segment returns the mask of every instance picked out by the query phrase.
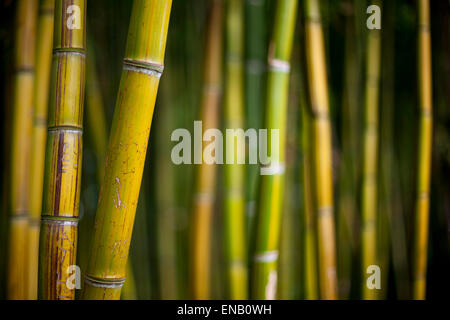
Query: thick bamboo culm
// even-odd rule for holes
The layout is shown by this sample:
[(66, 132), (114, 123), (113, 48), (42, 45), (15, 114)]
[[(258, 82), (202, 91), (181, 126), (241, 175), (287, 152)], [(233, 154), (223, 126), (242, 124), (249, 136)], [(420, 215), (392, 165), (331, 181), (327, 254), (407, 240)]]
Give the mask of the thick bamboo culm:
[(419, 22), (418, 29), (419, 36), (418, 47), (418, 60), (419, 98), (420, 114), (418, 160), (417, 193), (415, 227), (414, 256), (413, 265), (413, 298), (419, 300), (425, 299), (426, 295), (426, 279), (427, 261), (428, 243), (429, 209), (430, 176), (431, 166), (432, 138), (432, 128), (433, 124), (432, 109), (431, 45), (430, 24), (430, 4), (428, 0), (418, 0), (418, 11)]
[(153, 113), (160, 77), (162, 73), (168, 26), (172, 2), (171, 0), (134, 0), (121, 79), (106, 157), (104, 178), (101, 187), (89, 260), (82, 295), (82, 299), (119, 299), (122, 286), (125, 280), (127, 260), (144, 165)]
[[(285, 150), (290, 63), (296, 19), (298, 0), (282, 0), (277, 3), (273, 35), (269, 45), (268, 62), (267, 101), (265, 119), (265, 127), (268, 131), (267, 151), (271, 158), (270, 163), (262, 165), (261, 169), (268, 173), (260, 177), (260, 190), (255, 229), (254, 250), (252, 265), (251, 299), (276, 299), (279, 246), (279, 238), (284, 188)], [(278, 141), (272, 141), (272, 130), (279, 130)]]
[[(194, 195), (194, 202), (192, 236), (192, 255), (191, 276), (192, 286), (191, 290), (192, 298), (197, 299), (210, 299), (211, 283), (210, 279), (211, 261), (211, 240), (212, 218), (215, 200), (216, 177), (217, 165), (204, 162), (197, 168), (196, 177), (196, 192)], [(222, 89), (222, 28), (223, 6), (221, 0), (214, 0), (212, 4), (209, 20), (208, 34), (206, 48), (204, 83), (202, 98), (201, 117), (203, 130), (218, 128), (219, 124), (219, 112)], [(194, 152), (202, 152), (202, 149)]]
[[(366, 52), (366, 68), (365, 91), (364, 123), (363, 144), (362, 194), (361, 212), (362, 216), (361, 228), (362, 264), (361, 276), (362, 294), (362, 299), (376, 299), (377, 295), (377, 290), (369, 287), (366, 282), (368, 277), (368, 267), (372, 265), (378, 265), (377, 252), (377, 214), (378, 194), (377, 190), (378, 170), (378, 143), (379, 93), (380, 71), (381, 43), (381, 31), (377, 29), (367, 29)], [(380, 5), (379, 1), (376, 5)]]
[[(225, 181), (225, 242), (227, 261), (228, 298), (233, 299), (246, 299), (248, 295), (248, 282), (247, 250), (245, 226), (246, 222), (245, 211), (245, 171), (244, 164), (238, 164), (239, 157), (244, 158), (245, 154), (236, 155), (242, 152), (245, 143), (243, 135), (239, 134), (234, 143), (228, 142), (225, 155), (234, 154), (234, 164), (226, 164), (224, 169)], [(228, 0), (226, 11), (226, 71), (224, 119), (226, 129), (238, 129), (244, 127), (243, 64), (244, 45), (243, 38), (243, 0)]]
[(54, 0), (41, 0), (39, 10), (36, 49), (36, 64), (34, 94), (34, 114), (32, 135), (31, 156), (30, 185), (30, 221), (28, 235), (28, 266), (27, 281), (28, 287), (27, 298), (33, 300), (37, 299), (39, 243), (39, 235), (41, 214), (45, 159), (45, 152), (47, 133), (47, 117), (52, 55), (54, 10)]
[(85, 79), (85, 26), (86, 0), (57, 0), (55, 4), (54, 19), (53, 56), (51, 73), (50, 100), (48, 114), (48, 126), (46, 150), (42, 212), (40, 233), (39, 256), (39, 299), (60, 300), (73, 300), (75, 296), (75, 289), (70, 286), (71, 282), (69, 278), (73, 273), (70, 266), (75, 265), (76, 258), (78, 218), (81, 178), (82, 152), (82, 129)]
[(325, 299), (337, 299), (336, 259), (335, 230), (333, 202), (332, 155), (331, 126), (329, 116), (328, 85), (327, 81), (325, 52), (321, 19), (319, 0), (305, 0), (306, 28), (306, 56), (312, 118), (311, 125), (312, 129), (313, 149), (312, 155), (313, 163), (314, 197), (314, 206), (317, 218), (318, 238), (318, 251), (320, 298)]
[(21, 0), (16, 3), (16, 16), (15, 25), (16, 35), (14, 48), (13, 105), (12, 140), (10, 158), (9, 191), (10, 195), (8, 209), (10, 215), (8, 249), (7, 294), (7, 299), (26, 299), (28, 288), (27, 281), (28, 277), (27, 246), (29, 218), (29, 183), (31, 140), (33, 117), (33, 92), (35, 68), (35, 43), (36, 25), (38, 4), (37, 0)]

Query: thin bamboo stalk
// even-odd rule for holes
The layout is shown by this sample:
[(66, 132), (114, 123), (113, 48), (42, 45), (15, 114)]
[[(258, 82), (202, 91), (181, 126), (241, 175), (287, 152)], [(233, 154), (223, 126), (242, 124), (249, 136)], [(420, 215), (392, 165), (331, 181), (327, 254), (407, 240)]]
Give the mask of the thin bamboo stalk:
[[(362, 249), (362, 268), (361, 272), (362, 298), (371, 300), (377, 298), (377, 291), (368, 287), (366, 282), (368, 277), (367, 268), (372, 265), (378, 265), (377, 248), (377, 236), (376, 232), (378, 209), (378, 146), (379, 134), (378, 130), (380, 66), (381, 52), (381, 30), (373, 29), (367, 31), (366, 54), (366, 66), (364, 120), (363, 147), (362, 197), (361, 211), (362, 217), (361, 233)], [(382, 3), (374, 1), (378, 6)]]
[[(252, 289), (251, 296), (255, 299), (276, 299), (277, 271), (281, 216), (284, 194), (285, 149), (286, 139), (287, 114), (290, 66), (290, 61), (296, 20), (298, 0), (283, 0), (277, 2), (275, 21), (273, 33), (269, 48), (268, 61), (269, 66), (267, 88), (267, 100), (265, 126), (268, 131), (268, 150), (270, 150), (272, 161), (263, 168), (271, 174), (260, 176), (261, 183), (258, 208), (258, 215), (256, 219), (254, 251), (252, 273)], [(279, 130), (279, 141), (272, 141), (271, 130)]]
[[(211, 258), (211, 250), (212, 218), (215, 200), (215, 192), (217, 168), (216, 164), (210, 164), (203, 162), (197, 170), (196, 185), (196, 192), (194, 195), (194, 200), (192, 235), (192, 251), (191, 280), (192, 286), (191, 290), (192, 298), (197, 299), (210, 299), (211, 283), (210, 284)], [(203, 130), (217, 128), (219, 124), (219, 116), (222, 87), (222, 28), (223, 12), (221, 0), (212, 1), (212, 6), (210, 16), (206, 49), (204, 82), (202, 106), (200, 110)], [(194, 150), (201, 153), (203, 150)]]
[[(265, 61), (267, 53), (267, 39), (266, 31), (267, 19), (266, 15), (267, 7), (267, 0), (256, 1), (252, 0), (245, 0), (245, 60), (245, 98), (246, 120), (246, 127), (257, 129), (261, 127), (263, 118), (265, 78), (266, 68)], [(248, 165), (246, 169), (246, 205), (247, 227), (247, 241), (250, 241), (253, 233), (259, 182), (259, 167), (256, 165)], [(248, 145), (248, 153), (256, 151), (249, 148), (255, 149), (257, 146)]]
[(9, 176), (9, 190), (10, 196), (9, 203), (10, 225), (8, 245), (7, 299), (26, 299), (28, 288), (27, 282), (28, 266), (27, 260), (28, 252), (27, 243), (29, 219), (29, 183), (31, 140), (33, 117), (33, 90), (35, 69), (35, 42), (37, 11), (38, 5), (37, 0), (19, 0), (17, 4), (15, 27), (17, 31), (16, 35), (14, 53), (13, 115), (12, 132), (12, 140), (10, 156), (10, 164), (11, 172)]
[(316, 210), (318, 231), (318, 253), (319, 269), (320, 297), (324, 299), (337, 299), (335, 228), (333, 202), (332, 159), (331, 125), (329, 118), (329, 112), (328, 89), (323, 36), (319, 0), (307, 0), (305, 4), (306, 24), (306, 49), (307, 67), (312, 114), (312, 118), (313, 162), (314, 197), (314, 206)]
[(105, 173), (101, 187), (95, 222), (95, 226), (89, 261), (82, 295), (83, 299), (119, 299), (122, 286), (125, 280), (127, 259), (141, 182), (150, 130), (159, 81), (162, 72), (167, 33), (172, 0), (134, 0), (122, 75), (106, 158)]
[[(225, 242), (227, 261), (228, 292), (231, 299), (246, 299), (248, 295), (247, 272), (247, 250), (245, 226), (245, 169), (243, 164), (238, 164), (235, 156), (234, 164), (226, 164), (224, 169), (225, 181), (225, 209), (224, 213), (225, 225)], [(226, 64), (225, 119), (225, 129), (236, 129), (243, 128), (244, 123), (243, 68), (243, 18), (243, 2), (239, 0), (227, 0), (226, 17)], [(233, 153), (242, 149), (243, 137), (239, 136), (234, 143), (227, 142), (226, 154)], [(235, 150), (230, 150), (232, 145)]]
[(53, 57), (51, 74), (50, 101), (48, 113), (48, 127), (44, 179), (43, 200), (40, 236), (39, 279), (39, 298), (54, 300), (73, 300), (75, 296), (75, 289), (68, 286), (68, 280), (71, 275), (69, 267), (75, 265), (77, 240), (78, 221), (82, 159), (82, 130), (85, 77), (85, 22), (86, 0), (58, 0), (55, 3), (54, 22)]
[(36, 70), (34, 90), (34, 115), (31, 150), (31, 156), (30, 185), (30, 220), (28, 236), (28, 272), (27, 277), (28, 289), (27, 298), (33, 300), (37, 299), (39, 243), (40, 220), (41, 214), (45, 159), (45, 150), (47, 134), (47, 117), (52, 55), (53, 34), (54, 0), (41, 0), (40, 4), (38, 22), (38, 31), (36, 45)]
[(303, 173), (303, 188), (304, 192), (303, 196), (304, 206), (304, 221), (305, 225), (304, 242), (304, 279), (305, 283), (304, 298), (308, 300), (315, 300), (319, 298), (318, 289), (317, 258), (316, 231), (316, 227), (315, 218), (313, 210), (313, 204), (312, 193), (311, 191), (313, 187), (311, 174), (312, 170), (312, 156), (311, 133), (311, 124), (312, 120), (310, 115), (307, 111), (306, 106), (302, 106), (302, 121), (301, 134), (303, 157), (302, 169)]
[(419, 14), (418, 68), (419, 84), (420, 127), (419, 132), (418, 165), (415, 231), (413, 273), (413, 299), (422, 300), (426, 298), (426, 281), (428, 242), (430, 181), (432, 142), (432, 128), (433, 124), (432, 111), (431, 45), (430, 24), (430, 9), (428, 0), (419, 0), (418, 6)]

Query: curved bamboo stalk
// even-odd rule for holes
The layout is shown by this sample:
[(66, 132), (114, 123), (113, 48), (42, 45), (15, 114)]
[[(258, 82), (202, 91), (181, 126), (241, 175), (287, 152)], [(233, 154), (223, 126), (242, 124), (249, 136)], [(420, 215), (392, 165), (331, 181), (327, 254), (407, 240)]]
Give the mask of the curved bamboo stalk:
[[(211, 260), (210, 256), (211, 252), (210, 244), (212, 243), (211, 237), (212, 219), (215, 196), (216, 176), (217, 166), (214, 164), (202, 163), (197, 171), (196, 192), (194, 195), (194, 203), (192, 239), (192, 256), (191, 276), (192, 286), (191, 291), (193, 299), (209, 299), (211, 286), (210, 281)], [(219, 112), (222, 87), (222, 22), (223, 11), (221, 0), (212, 1), (212, 6), (210, 16), (206, 50), (204, 83), (201, 116), (202, 124), (205, 131), (212, 128), (218, 128), (219, 122)], [(195, 152), (203, 152), (202, 149)]]
[(51, 76), (50, 103), (48, 113), (48, 127), (45, 165), (42, 214), (40, 234), (39, 281), (39, 299), (73, 300), (75, 295), (75, 289), (68, 285), (71, 272), (70, 266), (75, 265), (81, 176), (82, 152), (82, 130), (85, 79), (85, 24), (86, 0), (56, 0), (55, 5), (54, 23), (53, 58)]
[(7, 299), (26, 299), (28, 290), (27, 281), (28, 277), (27, 258), (27, 242), (29, 219), (29, 179), (33, 105), (33, 90), (35, 69), (35, 40), (37, 11), (38, 5), (37, 0), (19, 0), (17, 4), (17, 9), (15, 25), (16, 35), (14, 52), (14, 79), (12, 138), (10, 157), (11, 172), (9, 176), (9, 189), (10, 197), (9, 202), (10, 224), (8, 248)]
[(40, 4), (38, 22), (38, 31), (36, 45), (36, 69), (34, 91), (34, 118), (32, 135), (31, 156), (30, 185), (30, 222), (28, 236), (28, 281), (28, 299), (37, 300), (39, 241), (39, 234), (42, 203), (43, 184), (44, 176), (45, 150), (47, 134), (47, 117), (52, 55), (53, 33), (54, 5), (54, 0), (41, 0)]
[(417, 195), (416, 207), (415, 230), (413, 273), (413, 299), (425, 299), (426, 295), (426, 281), (428, 238), (429, 213), (430, 174), (431, 166), (432, 138), (432, 128), (433, 124), (432, 109), (431, 45), (430, 26), (430, 9), (428, 0), (419, 0), (418, 6), (419, 14), (419, 45), (418, 49), (419, 89), (420, 121), (419, 137), (418, 160)]
[(337, 293), (335, 239), (335, 233), (333, 200), (331, 126), (329, 118), (329, 112), (328, 89), (323, 36), (319, 0), (307, 0), (305, 4), (306, 24), (306, 54), (310, 96), (313, 119), (311, 124), (312, 128), (314, 169), (313, 178), (315, 187), (314, 194), (314, 204), (317, 211), (318, 239), (318, 249), (320, 296), (324, 299), (337, 299)]
[[(247, 275), (247, 247), (245, 233), (245, 183), (244, 179), (245, 171), (244, 165), (236, 163), (238, 157), (234, 157), (234, 164), (226, 164), (224, 169), (225, 179), (225, 241), (227, 260), (227, 271), (229, 295), (230, 299), (246, 299), (248, 294)], [(236, 129), (243, 128), (244, 123), (243, 78), (243, 20), (243, 0), (228, 0), (226, 14), (226, 73), (225, 110), (225, 129)], [(242, 152), (242, 148), (245, 143), (243, 136), (239, 135), (234, 143), (227, 142), (226, 155)]]
[[(270, 171), (271, 175), (264, 175), (260, 178), (261, 184), (259, 197), (258, 212), (255, 229), (255, 241), (252, 272), (252, 299), (276, 299), (279, 240), (284, 187), (285, 146), (290, 66), (290, 62), (296, 19), (298, 0), (283, 0), (277, 2), (274, 30), (269, 49), (268, 62), (269, 66), (267, 88), (267, 101), (265, 125), (270, 138), (268, 142), (268, 150), (272, 159), (270, 163), (264, 166), (265, 170)], [(272, 141), (271, 130), (279, 130), (279, 141)]]
[(127, 259), (144, 165), (150, 129), (159, 81), (162, 71), (172, 0), (134, 0), (122, 75), (106, 158), (105, 173), (101, 187), (95, 222), (92, 246), (82, 295), (83, 299), (119, 299), (122, 286), (125, 280)]
[[(362, 218), (362, 233), (361, 237), (362, 245), (362, 268), (361, 272), (362, 278), (361, 282), (363, 299), (377, 299), (377, 292), (375, 289), (370, 289), (367, 285), (367, 268), (371, 265), (378, 265), (377, 248), (377, 227), (378, 194), (377, 190), (378, 172), (378, 146), (379, 134), (378, 130), (380, 66), (381, 50), (381, 30), (373, 29), (367, 31), (366, 65), (364, 121), (363, 148), (362, 194), (362, 206), (361, 210)], [(381, 3), (376, 2), (378, 6)]]

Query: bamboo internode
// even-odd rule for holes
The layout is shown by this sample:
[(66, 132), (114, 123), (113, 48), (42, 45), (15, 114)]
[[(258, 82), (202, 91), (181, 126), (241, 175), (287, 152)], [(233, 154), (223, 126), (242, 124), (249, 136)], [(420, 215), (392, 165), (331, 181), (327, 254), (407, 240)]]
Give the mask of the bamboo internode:
[(162, 72), (168, 27), (172, 1), (168, 0), (134, 0), (122, 75), (106, 158), (105, 172), (99, 198), (89, 262), (85, 278), (83, 294), (83, 299), (119, 299), (121, 288), (125, 280), (128, 254), (145, 159), (150, 129), (159, 81)]
[(256, 219), (254, 253), (252, 264), (252, 286), (251, 296), (255, 299), (276, 299), (279, 239), (284, 189), (285, 145), (286, 137), (290, 61), (295, 29), (298, 0), (283, 0), (277, 2), (274, 29), (269, 49), (268, 63), (267, 100), (265, 126), (268, 130), (279, 130), (279, 141), (268, 140), (268, 149), (271, 153), (272, 162), (267, 166), (278, 166), (283, 169), (272, 175), (264, 175), (260, 178), (261, 182), (257, 215)]
[(41, 226), (40, 231), (39, 284), (39, 299), (73, 300), (75, 296), (75, 289), (69, 285), (69, 278), (72, 274), (69, 267), (75, 265), (81, 177), (82, 153), (82, 130), (85, 76), (85, 38), (86, 0), (58, 0), (55, 2), (54, 19), (53, 59), (51, 73), (51, 82), (46, 152)]
[(14, 52), (13, 115), (11, 152), (10, 157), (11, 169), (9, 187), (10, 198), (9, 202), (10, 226), (8, 244), (8, 263), (7, 286), (7, 295), (9, 299), (26, 299), (28, 288), (27, 283), (29, 268), (28, 270), (27, 255), (28, 248), (27, 244), (30, 206), (29, 199), (29, 183), (31, 140), (33, 117), (33, 92), (35, 68), (35, 41), (38, 0), (19, 0), (17, 4), (17, 11), (15, 23), (16, 33)]
[(331, 127), (329, 117), (328, 89), (323, 36), (319, 0), (307, 0), (305, 4), (306, 24), (306, 56), (311, 106), (313, 118), (311, 122), (313, 143), (313, 177), (315, 186), (314, 191), (314, 204), (317, 217), (318, 233), (318, 250), (320, 295), (323, 299), (337, 299), (337, 292), (334, 213), (333, 204), (332, 159)]
[(420, 114), (418, 160), (417, 193), (415, 227), (414, 258), (413, 267), (413, 299), (423, 300), (426, 296), (426, 281), (427, 261), (428, 243), (429, 209), (430, 178), (432, 147), (432, 132), (433, 122), (432, 107), (431, 46), (430, 23), (430, 4), (428, 0), (419, 0), (419, 25), (418, 57), (419, 97)]

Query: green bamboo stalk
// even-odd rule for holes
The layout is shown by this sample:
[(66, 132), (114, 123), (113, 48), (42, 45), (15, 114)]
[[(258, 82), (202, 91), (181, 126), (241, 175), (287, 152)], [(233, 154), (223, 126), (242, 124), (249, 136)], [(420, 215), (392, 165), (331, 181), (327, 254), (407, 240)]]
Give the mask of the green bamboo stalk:
[(29, 270), (27, 260), (28, 251), (27, 241), (30, 205), (29, 186), (31, 140), (33, 117), (33, 90), (35, 70), (35, 44), (36, 24), (38, 4), (36, 0), (21, 0), (17, 2), (15, 24), (16, 35), (14, 47), (13, 102), (12, 141), (10, 153), (10, 170), (8, 187), (10, 196), (8, 201), (9, 223), (8, 256), (7, 287), (7, 299), (26, 299), (28, 288), (28, 274)]
[(430, 181), (432, 142), (432, 128), (433, 124), (432, 109), (431, 45), (430, 24), (430, 5), (428, 0), (419, 0), (418, 5), (419, 16), (418, 27), (419, 31), (418, 52), (418, 69), (420, 118), (419, 135), (417, 190), (414, 251), (413, 270), (413, 299), (422, 300), (426, 298), (426, 281), (428, 242)]
[[(261, 176), (261, 183), (258, 208), (258, 215), (256, 219), (252, 276), (251, 297), (255, 299), (275, 299), (277, 283), (277, 268), (279, 244), (279, 238), (284, 191), (285, 149), (289, 82), (290, 62), (296, 19), (298, 0), (284, 0), (277, 2), (274, 28), (269, 50), (268, 61), (269, 66), (267, 88), (267, 100), (265, 126), (268, 131), (268, 145), (267, 149), (271, 155), (271, 162), (261, 167), (269, 174)], [(279, 141), (272, 141), (271, 130), (279, 130)]]
[(160, 76), (162, 72), (168, 26), (172, 2), (171, 0), (134, 0), (122, 75), (106, 158), (105, 174), (101, 187), (95, 222), (92, 244), (82, 297), (86, 299), (119, 299), (122, 286), (125, 280), (127, 260), (144, 165), (151, 124)]
[[(227, 260), (227, 271), (229, 295), (230, 299), (246, 299), (248, 295), (247, 274), (247, 250), (245, 226), (245, 169), (243, 164), (238, 164), (235, 156), (233, 164), (226, 164), (224, 169), (225, 181), (225, 241)], [(244, 44), (243, 39), (243, 0), (231, 0), (227, 2), (226, 15), (226, 71), (224, 121), (226, 129), (242, 129), (244, 124), (243, 65)], [(242, 152), (245, 137), (239, 135), (234, 143), (227, 142), (226, 155)]]
[(68, 279), (71, 274), (69, 267), (75, 265), (81, 178), (82, 154), (82, 130), (85, 76), (85, 24), (86, 0), (80, 0), (74, 1), (64, 0), (55, 1), (54, 22), (53, 57), (51, 76), (50, 103), (48, 113), (48, 129), (44, 176), (43, 203), (40, 234), (39, 279), (39, 299), (73, 300), (75, 296), (75, 288), (68, 286)]
[[(215, 198), (216, 177), (217, 165), (203, 162), (197, 169), (196, 184), (196, 192), (194, 195), (194, 206), (191, 246), (191, 290), (192, 298), (197, 299), (210, 299), (211, 284), (210, 282), (211, 260), (211, 247), (212, 223)], [(209, 23), (206, 49), (204, 82), (202, 106), (200, 111), (203, 129), (205, 131), (209, 129), (217, 128), (219, 124), (219, 111), (222, 88), (222, 72), (221, 68), (222, 60), (222, 1), (215, 0), (212, 4)], [(199, 150), (193, 152), (203, 152), (203, 148)]]
[(36, 45), (36, 72), (34, 90), (34, 113), (31, 152), (31, 156), (30, 181), (30, 222), (28, 236), (28, 264), (29, 268), (27, 276), (28, 289), (27, 298), (33, 300), (37, 299), (39, 240), (40, 219), (42, 204), (43, 182), (44, 176), (45, 150), (47, 131), (47, 117), (52, 55), (53, 33), (54, 5), (54, 0), (41, 0), (40, 4), (38, 22), (38, 29)]
[[(377, 190), (378, 186), (377, 182), (378, 178), (378, 146), (379, 134), (378, 129), (380, 67), (381, 51), (381, 30), (373, 29), (367, 31), (366, 54), (366, 66), (364, 120), (363, 149), (362, 197), (361, 211), (362, 217), (362, 233), (361, 237), (362, 245), (362, 269), (361, 271), (362, 299), (377, 299), (377, 291), (368, 287), (366, 282), (368, 275), (367, 271), (369, 266), (374, 265), (378, 265), (377, 248), (377, 239), (376, 232), (378, 209), (378, 194)], [(375, 1), (378, 6), (382, 4)]]
[(305, 4), (306, 24), (306, 55), (312, 115), (313, 162), (314, 202), (317, 217), (318, 235), (318, 253), (319, 269), (320, 297), (326, 299), (337, 299), (335, 227), (334, 222), (332, 168), (332, 153), (331, 126), (329, 118), (329, 112), (328, 89), (324, 45), (319, 0), (306, 0)]
[[(246, 0), (245, 3), (245, 71), (245, 95), (246, 127), (249, 128), (259, 129), (262, 124), (264, 101), (266, 59), (267, 51), (266, 21), (267, 1), (263, 0), (256, 1), (252, 0)], [(246, 202), (247, 230), (247, 241), (250, 241), (253, 231), (256, 208), (259, 177), (259, 169), (257, 165), (248, 165), (246, 169)], [(257, 146), (248, 145), (248, 152), (256, 151), (249, 148), (256, 148)]]

